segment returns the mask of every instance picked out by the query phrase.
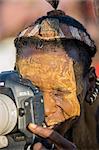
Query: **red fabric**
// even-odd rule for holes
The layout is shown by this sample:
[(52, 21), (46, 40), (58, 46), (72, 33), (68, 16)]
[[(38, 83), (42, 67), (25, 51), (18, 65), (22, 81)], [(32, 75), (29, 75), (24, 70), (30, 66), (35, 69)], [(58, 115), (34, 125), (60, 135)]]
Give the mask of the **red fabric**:
[(96, 70), (96, 74), (98, 78), (99, 76), (99, 64), (96, 64), (95, 66)]

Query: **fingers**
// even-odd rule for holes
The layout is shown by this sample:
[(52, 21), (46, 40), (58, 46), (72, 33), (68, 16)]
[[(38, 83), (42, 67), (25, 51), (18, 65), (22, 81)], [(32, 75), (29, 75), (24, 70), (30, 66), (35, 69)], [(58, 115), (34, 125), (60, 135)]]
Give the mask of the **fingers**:
[(58, 149), (62, 149), (60, 148), (65, 149), (72, 150), (76, 150), (76, 146), (71, 142), (66, 139), (58, 133), (57, 132), (53, 130), (48, 128), (44, 128), (40, 126), (38, 126), (34, 124), (30, 123), (28, 127), (31, 132), (44, 138), (47, 138), (53, 142), (51, 143), (54, 143)]
[(37, 143), (33, 145), (33, 150), (47, 150), (41, 143)]
[(48, 138), (52, 133), (54, 131), (47, 128), (44, 128), (40, 126), (38, 126), (34, 124), (30, 123), (28, 126), (28, 128), (31, 132), (44, 138)]

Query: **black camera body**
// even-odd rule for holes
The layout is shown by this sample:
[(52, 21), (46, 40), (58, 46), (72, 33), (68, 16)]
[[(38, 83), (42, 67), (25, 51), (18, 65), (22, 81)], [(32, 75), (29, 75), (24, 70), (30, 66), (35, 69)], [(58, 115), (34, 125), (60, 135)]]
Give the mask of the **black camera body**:
[[(42, 125), (42, 124), (44, 120), (44, 105), (42, 92), (38, 89), (40, 88), (35, 87), (30, 80), (24, 79), (22, 77), (18, 72), (14, 71), (5, 71), (7, 72), (2, 72), (0, 75), (0, 102), (5, 105), (5, 102), (9, 101), (9, 99), (11, 100), (11, 104), (6, 103), (6, 104), (8, 108), (7, 109), (12, 109), (9, 107), (13, 107), (13, 110), (11, 110), (11, 115), (13, 116), (10, 116), (10, 110), (7, 114), (6, 112), (6, 108), (5, 107), (4, 114), (2, 109), (2, 112), (0, 112), (1, 118), (6, 117), (9, 112), (9, 116), (8, 119), (11, 118), (9, 122), (9, 120), (6, 121), (10, 124), (7, 128), (7, 124), (5, 125), (6, 129), (2, 129), (2, 131), (0, 134), (0, 136), (6, 136), (8, 143), (7, 148), (5, 145), (4, 147), (2, 146), (0, 147), (4, 150), (20, 150), (29, 149), (29, 146), (34, 143), (36, 136), (28, 131), (27, 129), (27, 125), (32, 122), (33, 123), (40, 125)], [(1, 120), (3, 120), (0, 124), (3, 126), (3, 125), (5, 122), (2, 118)], [(17, 121), (16, 122), (13, 126), (12, 125), (15, 121), (14, 122), (15, 117)], [(14, 104), (16, 108), (16, 110), (15, 111), (13, 106)], [(15, 113), (16, 111), (16, 114), (14, 118), (13, 115)], [(10, 130), (11, 127), (12, 129)]]

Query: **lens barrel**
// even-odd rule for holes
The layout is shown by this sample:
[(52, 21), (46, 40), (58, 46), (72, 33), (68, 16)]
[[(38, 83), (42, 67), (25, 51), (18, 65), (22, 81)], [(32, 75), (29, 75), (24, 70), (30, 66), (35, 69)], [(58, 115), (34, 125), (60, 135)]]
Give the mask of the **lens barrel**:
[(14, 128), (17, 122), (17, 110), (16, 106), (14, 102), (11, 98), (6, 95), (2, 94), (0, 94), (0, 135), (5, 135), (11, 132)]

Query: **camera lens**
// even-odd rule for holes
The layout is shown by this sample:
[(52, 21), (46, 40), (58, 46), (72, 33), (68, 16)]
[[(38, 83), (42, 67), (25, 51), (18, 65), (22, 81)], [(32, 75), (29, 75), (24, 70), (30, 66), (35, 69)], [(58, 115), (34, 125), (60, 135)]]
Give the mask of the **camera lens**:
[(15, 104), (11, 98), (6, 95), (2, 94), (0, 94), (0, 135), (5, 135), (11, 132), (14, 128), (17, 122), (17, 109)]

